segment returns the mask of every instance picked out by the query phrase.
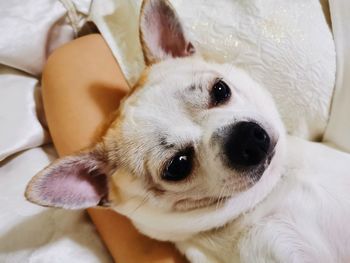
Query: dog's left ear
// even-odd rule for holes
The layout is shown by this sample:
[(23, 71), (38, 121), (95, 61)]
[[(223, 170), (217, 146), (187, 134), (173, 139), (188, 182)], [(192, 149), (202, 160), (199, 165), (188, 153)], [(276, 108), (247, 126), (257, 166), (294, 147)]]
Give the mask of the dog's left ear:
[(96, 206), (102, 203), (106, 200), (108, 192), (108, 184), (106, 168), (107, 162), (103, 151), (103, 147), (97, 146), (91, 150), (82, 152), (78, 154), (65, 157), (59, 159), (34, 176), (27, 186), (25, 196), (31, 202), (44, 206), (56, 207), (68, 209), (81, 209)]
[(149, 65), (160, 61), (170, 57), (182, 57), (189, 56), (195, 53), (195, 50), (191, 42), (186, 39), (182, 26), (175, 11), (171, 5), (167, 0), (144, 0), (141, 8), (140, 23), (140, 39), (146, 64)]

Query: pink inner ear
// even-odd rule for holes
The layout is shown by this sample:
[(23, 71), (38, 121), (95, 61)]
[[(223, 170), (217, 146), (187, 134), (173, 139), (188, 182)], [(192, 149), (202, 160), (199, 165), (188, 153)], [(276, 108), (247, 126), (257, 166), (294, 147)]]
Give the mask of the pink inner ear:
[(163, 59), (169, 55), (173, 57), (184, 57), (193, 54), (195, 50), (192, 44), (186, 40), (181, 24), (175, 13), (166, 1), (158, 0), (150, 0), (146, 4), (142, 13), (141, 26), (142, 35), (149, 50), (152, 56), (158, 59)]
[(39, 176), (38, 179), (33, 182), (34, 186), (33, 189), (37, 200), (33, 200), (45, 205), (73, 209), (85, 208), (98, 205), (103, 198), (107, 196), (108, 188), (106, 175), (102, 171), (101, 162), (94, 160), (92, 160), (85, 156), (76, 157), (69, 157), (60, 161), (42, 172)]
[(185, 56), (186, 48), (186, 42), (185, 38), (183, 34), (181, 25), (177, 19), (173, 18), (172, 14), (172, 10), (168, 8), (163, 8), (155, 17), (159, 16), (158, 21), (159, 22), (158, 26), (160, 29), (159, 42), (162, 48), (166, 53), (170, 53), (174, 57), (180, 57)]

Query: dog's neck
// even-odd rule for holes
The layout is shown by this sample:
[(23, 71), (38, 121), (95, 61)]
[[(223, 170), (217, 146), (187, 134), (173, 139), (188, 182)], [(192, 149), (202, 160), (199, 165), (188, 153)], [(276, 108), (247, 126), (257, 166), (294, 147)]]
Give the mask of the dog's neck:
[(290, 180), (294, 180), (292, 176), (288, 176), (288, 172), (285, 171), (280, 179), (270, 193), (259, 203), (251, 209), (250, 209), (234, 218), (222, 226), (213, 228), (209, 230), (198, 232), (187, 239), (182, 241), (176, 242), (177, 247), (185, 254), (189, 257), (187, 248), (196, 248), (200, 247), (202, 251), (197, 251), (197, 253), (204, 253), (203, 256), (206, 260), (210, 258), (210, 262), (239, 262), (241, 257), (241, 251), (242, 241), (244, 238), (254, 225), (259, 224), (263, 218), (268, 217), (271, 212), (278, 208), (280, 200), (284, 198), (289, 190)]

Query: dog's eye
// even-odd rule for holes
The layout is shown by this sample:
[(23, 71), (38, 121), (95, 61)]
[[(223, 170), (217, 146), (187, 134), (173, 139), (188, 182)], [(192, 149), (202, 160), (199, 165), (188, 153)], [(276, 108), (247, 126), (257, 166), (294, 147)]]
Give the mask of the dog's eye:
[(216, 106), (225, 102), (231, 97), (231, 91), (227, 84), (223, 81), (221, 79), (217, 81), (216, 81), (212, 88), (211, 95), (211, 104), (214, 106)]
[(184, 151), (182, 151), (177, 154), (170, 160), (165, 169), (162, 175), (162, 179), (169, 181), (179, 181), (184, 179), (189, 176), (192, 170), (193, 162), (193, 149), (188, 149)]

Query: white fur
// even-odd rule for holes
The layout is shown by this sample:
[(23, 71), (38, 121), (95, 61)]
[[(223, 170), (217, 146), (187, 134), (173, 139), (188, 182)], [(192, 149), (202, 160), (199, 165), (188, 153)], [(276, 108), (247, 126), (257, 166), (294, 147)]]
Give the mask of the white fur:
[[(198, 187), (206, 180), (206, 174), (213, 179), (213, 193), (219, 186), (215, 181), (218, 175), (213, 175), (215, 169), (225, 176), (224, 169), (216, 162), (212, 162), (211, 149), (206, 139), (215, 129), (232, 121), (232, 115), (240, 120), (250, 117), (263, 123), (280, 136), (276, 148), (276, 154), (260, 181), (251, 188), (232, 197), (219, 207), (214, 206), (182, 212), (171, 210), (165, 203), (169, 200), (155, 197), (144, 203), (145, 192), (139, 180), (132, 179), (127, 171), (118, 171), (112, 176), (122, 198), (114, 208), (119, 212), (129, 217), (142, 233), (157, 239), (175, 242), (180, 250), (194, 263), (217, 262), (348, 262), (350, 258), (350, 229), (347, 231), (347, 223), (350, 219), (350, 179), (343, 165), (350, 161), (350, 157), (323, 146), (289, 137), (284, 142), (284, 131), (272, 100), (269, 95), (254, 82), (243, 72), (231, 66), (207, 63), (196, 58), (184, 58), (163, 62), (152, 67), (146, 85), (131, 98), (138, 103), (130, 103), (126, 100), (123, 110), (126, 118), (123, 122), (123, 131), (129, 136), (142, 140), (142, 148), (130, 154), (130, 162), (139, 163), (146, 155), (145, 150), (155, 139), (156, 128), (176, 134), (178, 141), (182, 138), (201, 138), (206, 154), (200, 165), (207, 164), (202, 172)], [(205, 81), (209, 82), (209, 76), (213, 72), (223, 74), (228, 83), (234, 86), (232, 104), (222, 108), (194, 113), (185, 110), (181, 100), (172, 94), (182, 94), (189, 83)], [(201, 105), (201, 99), (198, 94), (190, 100), (195, 105)], [(323, 159), (335, 166), (318, 167)], [(179, 186), (171, 186), (169, 190), (179, 190)], [(123, 149), (124, 156), (128, 156), (128, 151)], [(284, 153), (287, 148), (286, 159)]]
[[(145, 192), (141, 191), (142, 185), (120, 169), (113, 175), (114, 181), (122, 195), (132, 197), (117, 205), (117, 210), (131, 217), (136, 225), (149, 235), (155, 238), (167, 240), (171, 236), (173, 240), (180, 240), (192, 234), (225, 224), (230, 220), (255, 205), (270, 192), (280, 175), (280, 160), (283, 156), (284, 138), (284, 130), (270, 96), (242, 71), (230, 65), (223, 65), (208, 63), (196, 58), (185, 58), (176, 60), (165, 61), (153, 67), (148, 77), (147, 88), (142, 89), (136, 94), (132, 96), (132, 102), (136, 99), (139, 103), (129, 105), (129, 99), (125, 103), (123, 109), (125, 119), (122, 124), (121, 142), (119, 146), (122, 150), (124, 161), (139, 169), (134, 174), (141, 174), (145, 169), (142, 164), (147, 155), (153, 155), (153, 163), (148, 164), (157, 183), (165, 184), (158, 179), (157, 172), (158, 166), (156, 155), (166, 154), (161, 149), (153, 154), (147, 154), (157, 143), (157, 133), (159, 129), (169, 135), (175, 141), (198, 140), (198, 152), (205, 152), (205, 156), (199, 156), (198, 172), (201, 176), (191, 184), (173, 186), (164, 184), (164, 188), (173, 191), (181, 189), (180, 193), (183, 197), (185, 188), (197, 187), (195, 192), (202, 187), (205, 192), (218, 195), (222, 186), (216, 181), (220, 178), (231, 177), (232, 171), (225, 168), (221, 162), (215, 161), (215, 154), (207, 139), (217, 129), (227, 124), (244, 120), (248, 118), (253, 119), (263, 124), (272, 133), (276, 133), (279, 138), (276, 148), (277, 153), (268, 170), (269, 176), (265, 176), (253, 187), (236, 196), (226, 203), (220, 212), (214, 207), (182, 213), (171, 212), (163, 208), (170, 203), (166, 198), (159, 198), (150, 204), (146, 203), (140, 206), (145, 197)], [(196, 82), (206, 90), (205, 84), (209, 83), (207, 74), (212, 80), (217, 76), (224, 76), (226, 81), (232, 88), (232, 98), (230, 103), (226, 106), (210, 110), (200, 110), (201, 95), (197, 94), (191, 96), (187, 94), (186, 90), (191, 84)], [(198, 112), (184, 111), (184, 107), (192, 107), (198, 108)], [(126, 149), (125, 144), (141, 145), (132, 149)], [(107, 136), (113, 140), (113, 134)], [(181, 80), (176, 78), (181, 74)], [(188, 101), (183, 97), (189, 96)]]
[[(117, 194), (111, 195), (114, 209), (130, 218), (140, 231), (156, 239), (174, 242), (192, 263), (219, 262), (346, 262), (350, 261), (350, 231), (345, 227), (350, 218), (350, 193), (350, 181), (343, 163), (350, 161), (350, 157), (336, 152), (326, 147), (285, 136), (285, 131), (271, 96), (247, 75), (236, 67), (205, 62), (199, 57), (188, 58), (168, 59), (152, 66), (142, 89), (137, 90), (123, 104), (122, 111), (123, 121), (106, 134), (107, 141), (113, 142), (115, 130), (118, 130), (120, 164), (123, 168), (116, 171), (112, 177)], [(276, 142), (274, 157), (259, 180), (247, 188), (238, 188), (247, 178), (227, 167), (217, 158), (221, 146), (212, 142), (213, 134), (222, 127), (245, 120), (251, 120), (261, 125)], [(162, 136), (175, 145), (190, 143), (194, 145), (196, 158), (190, 180), (171, 184), (161, 179), (159, 167), (177, 151), (157, 147)], [(232, 96), (227, 104), (212, 108), (208, 107), (209, 95), (213, 82), (216, 78), (222, 78), (232, 90)], [(223, 188), (229, 197), (223, 203), (182, 211), (176, 210), (175, 205), (182, 198), (197, 198), (221, 196)], [(162, 195), (155, 194), (145, 186), (145, 175), (151, 176), (153, 184), (162, 188)], [(320, 160), (328, 158), (334, 166), (318, 167)], [(226, 184), (230, 185), (230, 190), (222, 187)], [(147, 12), (156, 11), (149, 8)]]
[[(323, 145), (289, 137), (288, 142), (289, 149), (288, 154), (288, 161), (283, 178), (267, 199), (250, 212), (242, 215), (225, 226), (216, 230), (200, 233), (185, 241), (178, 244), (181, 250), (188, 255), (192, 262), (245, 262), (249, 263), (276, 262), (349, 262), (350, 258), (350, 229), (347, 224), (350, 218), (350, 196), (349, 192), (350, 184), (350, 178), (346, 170), (346, 164), (350, 162), (350, 156), (331, 149)], [(332, 162), (332, 166), (327, 164)]]
[[(263, 202), (256, 204), (263, 199), (264, 193), (255, 192), (257, 200), (253, 201), (249, 195), (227, 202), (224, 207), (217, 209), (206, 209), (184, 213), (163, 213), (147, 205), (142, 206), (136, 209), (130, 200), (122, 206), (118, 206), (117, 211), (122, 212), (133, 220), (140, 231), (152, 237), (162, 240), (169, 240), (175, 242), (178, 247), (193, 263), (216, 262), (244, 262), (248, 263), (275, 262), (350, 262), (350, 229), (347, 224), (350, 219), (350, 178), (345, 168), (350, 161), (350, 156), (331, 149), (323, 145), (288, 137), (287, 144), (289, 149), (282, 179)], [(262, 189), (258, 188), (251, 188), (252, 192)], [(265, 178), (273, 175), (266, 173)], [(328, 163), (334, 164), (329, 167)], [(250, 204), (255, 207), (251, 209)]]

